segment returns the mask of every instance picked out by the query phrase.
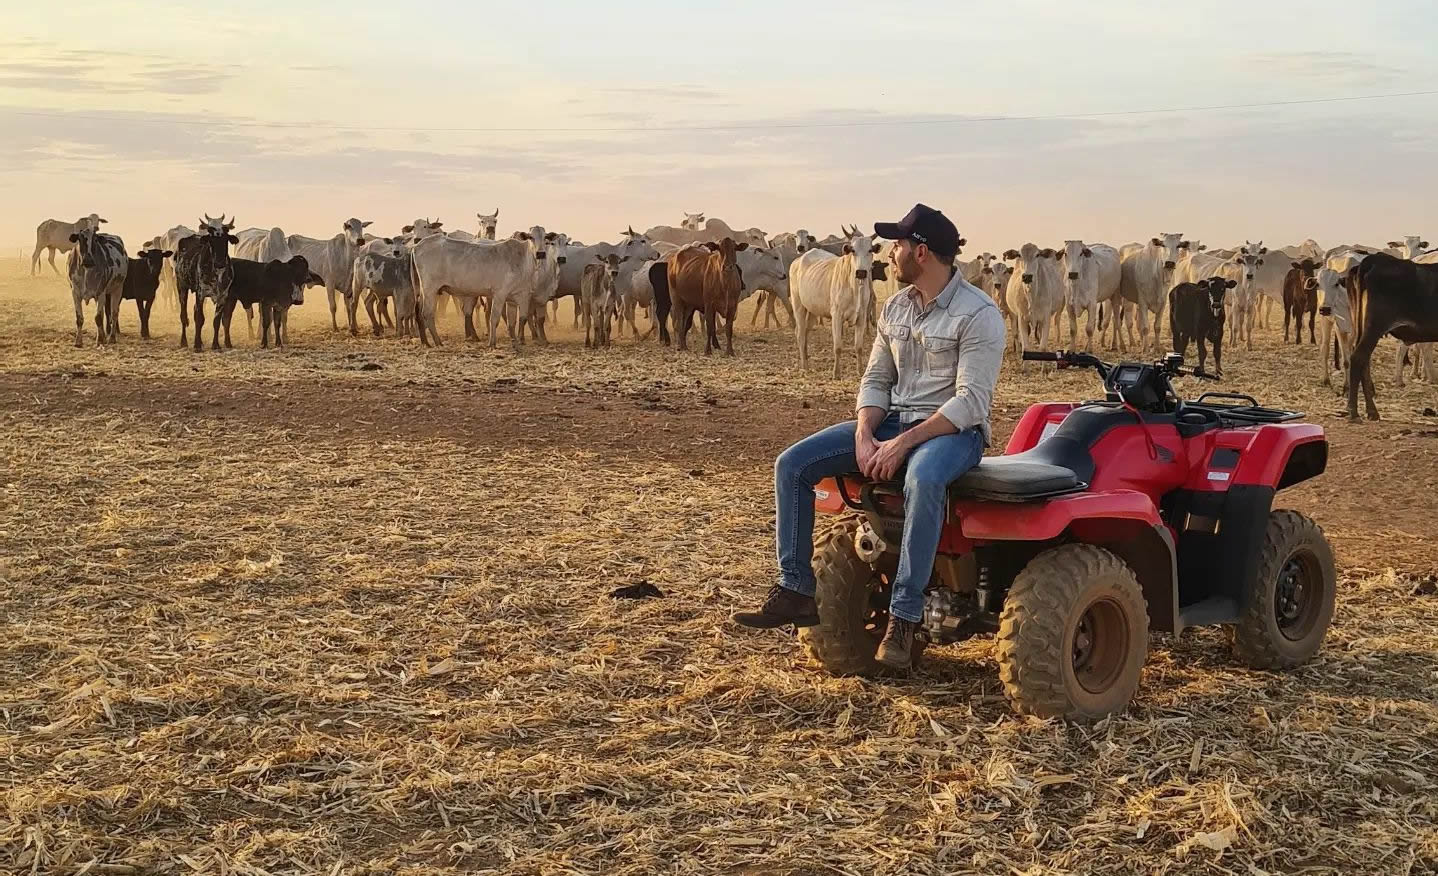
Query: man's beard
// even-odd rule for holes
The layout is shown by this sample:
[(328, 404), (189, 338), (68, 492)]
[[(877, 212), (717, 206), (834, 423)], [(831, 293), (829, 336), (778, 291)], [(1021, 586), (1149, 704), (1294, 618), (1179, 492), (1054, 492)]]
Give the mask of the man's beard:
[(916, 257), (910, 254), (907, 258), (900, 254), (896, 258), (897, 278), (900, 283), (909, 284), (915, 283), (921, 273)]

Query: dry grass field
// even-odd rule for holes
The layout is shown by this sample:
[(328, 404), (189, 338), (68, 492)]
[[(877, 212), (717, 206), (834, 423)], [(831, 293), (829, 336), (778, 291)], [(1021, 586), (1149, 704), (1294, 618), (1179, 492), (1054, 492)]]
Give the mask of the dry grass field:
[[(789, 442), (851, 410), (854, 364), (833, 381), (823, 336), (813, 372), (797, 373), (791, 332), (750, 330), (745, 307), (732, 361), (620, 339), (611, 351), (587, 352), (564, 318), (551, 346), (514, 353), (462, 342), (454, 314), (441, 326), (448, 346), (331, 334), (321, 294), (294, 315), (292, 348), (261, 352), (237, 317), (236, 350), (198, 355), (178, 349), (175, 312), (156, 306), (156, 339), (140, 342), (132, 303), (123, 306), (121, 344), (107, 348), (75, 349), (68, 285), (0, 260), (0, 872), (53, 874), (421, 874), (1430, 873), (1438, 864), (1438, 387), (1393, 388), (1390, 342), (1375, 360), (1383, 423), (1346, 423), (1338, 396), (1320, 387), (1312, 346), (1284, 347), (1270, 330), (1256, 351), (1228, 350), (1225, 387), (1305, 410), (1330, 430), (1330, 471), (1279, 498), (1319, 520), (1336, 547), (1341, 589), (1335, 626), (1317, 660), (1286, 675), (1238, 668), (1216, 629), (1157, 637), (1132, 711), (1089, 727), (1015, 717), (1003, 701), (988, 639), (933, 650), (908, 680), (833, 679), (805, 663), (793, 639), (738, 630), (726, 618), (773, 581), (772, 457)], [(1028, 402), (1096, 395), (1093, 374), (1025, 372), (1008, 362), (1000, 386), (995, 423), (1004, 438)], [(613, 600), (617, 585), (653, 582), (663, 599)]]

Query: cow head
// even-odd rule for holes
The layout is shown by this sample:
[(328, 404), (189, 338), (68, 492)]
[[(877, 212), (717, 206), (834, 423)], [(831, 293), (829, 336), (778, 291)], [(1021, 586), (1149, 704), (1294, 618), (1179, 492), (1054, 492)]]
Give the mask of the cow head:
[(745, 289), (750, 292), (760, 289), (780, 291), (787, 296), (787, 273), (784, 261), (777, 249), (754, 247), (749, 247), (737, 256), (736, 260), (744, 279)]
[(813, 234), (804, 229), (800, 229), (794, 233), (796, 250), (801, 254), (814, 247), (817, 242)]
[(230, 233), (236, 225), (236, 220), (232, 217), (226, 223), (224, 213), (219, 219), (215, 219), (206, 214), (200, 224), (200, 234), (209, 236), (222, 242), (231, 244), (238, 243), (238, 238)]
[(1245, 240), (1244, 246), (1240, 248), (1239, 253), (1250, 254), (1257, 256), (1262, 256), (1268, 254), (1268, 248), (1263, 245), (1261, 240), (1257, 242), (1252, 242)]
[(1045, 248), (1041, 249), (1032, 243), (1026, 243), (1016, 252), (1015, 265), (1015, 271), (1024, 285), (1032, 285), (1039, 271), (1048, 269), (1043, 260), (1051, 260), (1056, 262), (1060, 259), (1057, 251), (1051, 248)]
[(1403, 253), (1403, 257), (1411, 260), (1422, 254), (1430, 244), (1417, 235), (1407, 235), (1402, 242), (1389, 242), (1388, 246)]
[(266, 267), (273, 278), (286, 284), (290, 289), (290, 304), (301, 306), (304, 302), (304, 292), (313, 274), (309, 267), (307, 259), (301, 255), (294, 255), (287, 261), (271, 260)]
[(634, 233), (631, 227), (624, 237), (623, 242), (617, 246), (623, 258), (641, 262), (659, 258), (660, 254), (657, 248), (642, 234)]
[(1082, 240), (1066, 240), (1062, 249), (1057, 252), (1058, 259), (1066, 264), (1066, 287), (1072, 292), (1073, 283), (1079, 279), (1086, 260), (1092, 258), (1092, 252), (1084, 244)]
[(699, 231), (704, 227), (705, 213), (690, 213), (686, 212), (685, 217), (681, 225), (681, 229), (692, 231)]
[(82, 266), (87, 269), (96, 268), (96, 237), (98, 232), (94, 226), (87, 224), (84, 228), (79, 228), (68, 236), (69, 241), (75, 244), (75, 250)]
[(495, 240), (497, 233), (497, 221), (499, 213), (499, 209), (498, 208), (491, 214), (477, 213), (478, 225), (478, 232), (477, 236), (482, 239), (491, 240)]
[(1225, 298), (1227, 290), (1237, 286), (1237, 281), (1220, 276), (1215, 276), (1199, 283), (1205, 288), (1210, 315), (1216, 320), (1222, 320), (1225, 315)]
[(363, 229), (372, 223), (367, 221), (362, 221), (352, 217), (343, 223), (342, 230), (346, 240), (351, 245), (357, 247), (362, 246), (365, 242)]
[(1013, 274), (1013, 268), (1003, 261), (996, 261), (990, 265), (993, 290), (996, 298), (1000, 291), (1006, 289), (1009, 281)]
[(144, 264), (151, 277), (157, 277), (163, 265), (164, 260), (173, 256), (173, 251), (154, 248), (146, 248), (138, 252), (137, 256)]
[(1189, 243), (1184, 241), (1181, 233), (1165, 233), (1151, 239), (1149, 243), (1150, 248), (1161, 261), (1162, 269), (1162, 281), (1166, 286), (1171, 284), (1173, 273), (1184, 253), (1188, 249)]

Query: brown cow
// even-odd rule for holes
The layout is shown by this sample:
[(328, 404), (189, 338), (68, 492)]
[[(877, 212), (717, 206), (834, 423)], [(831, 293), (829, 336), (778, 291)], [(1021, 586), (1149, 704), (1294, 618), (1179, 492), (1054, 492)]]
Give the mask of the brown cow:
[(1308, 314), (1310, 343), (1316, 343), (1314, 327), (1317, 311), (1317, 296), (1310, 286), (1315, 280), (1315, 272), (1321, 265), (1310, 259), (1300, 261), (1293, 261), (1285, 277), (1283, 288), (1283, 300), (1285, 317), (1284, 334), (1284, 342), (1288, 341), (1288, 328), (1291, 317), (1295, 328), (1294, 344), (1301, 343), (1303, 314)]
[(742, 279), (736, 260), (736, 253), (747, 248), (745, 243), (737, 244), (727, 236), (720, 242), (682, 248), (667, 258), (668, 291), (673, 305), (673, 324), (678, 349), (686, 349), (686, 339), (694, 312), (703, 312), (706, 335), (706, 356), (719, 346), (717, 327), (719, 315), (725, 317), (727, 338), (726, 355), (733, 355), (733, 325), (742, 288)]

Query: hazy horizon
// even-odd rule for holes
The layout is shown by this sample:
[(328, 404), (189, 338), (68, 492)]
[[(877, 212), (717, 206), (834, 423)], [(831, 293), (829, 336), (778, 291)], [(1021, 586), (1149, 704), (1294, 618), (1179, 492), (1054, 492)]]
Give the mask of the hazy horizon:
[[(1426, 26), (1431, 8), (1414, 0), (1370, 4), (1193, 2), (1178, 11), (1123, 1), (1092, 10), (1041, 0), (989, 6), (959, 1), (930, 12), (890, 11), (841, 0), (816, 7), (734, 2), (719, 10), (688, 10), (646, 1), (593, 7), (563, 0), (529, 10), (430, 2), (423, 11), (365, 0), (333, 5), (258, 0), (235, 10), (136, 2), (118, 16), (111, 5), (80, 0), (61, 18), (38, 6), (12, 11), (0, 67), (0, 185), (0, 255), (30, 248), (39, 221), (100, 212), (130, 246), (203, 213), (235, 215), (241, 227), (281, 225), (288, 232), (328, 237), (352, 214), (384, 234), (418, 217), (442, 217), (447, 228), (475, 230), (474, 214), (500, 208), (500, 233), (537, 223), (587, 240), (612, 239), (627, 225), (677, 224), (687, 210), (776, 233), (804, 226), (822, 236), (845, 224), (897, 218), (917, 200), (941, 208), (956, 221), (974, 251), (1072, 238), (1119, 243), (1173, 230), (1215, 245), (1260, 238), (1269, 244), (1383, 242), (1405, 234), (1431, 235), (1438, 176), (1428, 167), (1438, 96), (1144, 115), (992, 121), (965, 120), (1337, 98), (1438, 89), (1438, 62)], [(651, 130), (708, 125), (735, 125), (727, 130)]]

